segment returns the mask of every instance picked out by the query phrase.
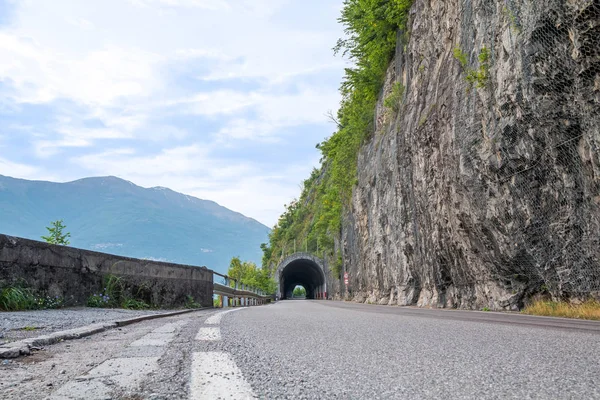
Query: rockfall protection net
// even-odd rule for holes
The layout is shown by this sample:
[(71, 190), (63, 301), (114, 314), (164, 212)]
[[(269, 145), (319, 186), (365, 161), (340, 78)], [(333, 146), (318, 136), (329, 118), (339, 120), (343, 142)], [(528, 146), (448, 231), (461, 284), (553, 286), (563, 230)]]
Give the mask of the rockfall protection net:
[[(511, 250), (498, 252), (510, 256), (503, 260), (493, 259), (493, 251), (487, 251), (488, 262), (497, 266), (498, 279), (519, 279), (555, 294), (600, 293), (600, 0), (520, 0), (486, 1), (461, 0), (462, 26), (472, 29), (461, 32), (461, 43), (454, 54), (462, 66), (464, 77), (464, 94), (458, 97), (462, 108), (470, 110), (454, 125), (461, 128), (456, 138), (461, 159), (462, 183), (487, 213), (483, 218), (488, 222), (498, 220), (505, 230), (498, 245)], [(469, 277), (454, 277), (462, 280), (468, 285)]]

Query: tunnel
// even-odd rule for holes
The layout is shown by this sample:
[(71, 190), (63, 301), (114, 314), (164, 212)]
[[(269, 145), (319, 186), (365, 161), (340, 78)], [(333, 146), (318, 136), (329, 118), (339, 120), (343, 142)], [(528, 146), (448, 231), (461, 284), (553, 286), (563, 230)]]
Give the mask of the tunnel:
[(281, 263), (278, 269), (278, 273), (279, 299), (293, 299), (293, 289), (298, 285), (303, 286), (306, 290), (306, 299), (327, 299), (326, 282), (321, 260), (308, 254), (301, 254), (295, 254), (289, 257)]

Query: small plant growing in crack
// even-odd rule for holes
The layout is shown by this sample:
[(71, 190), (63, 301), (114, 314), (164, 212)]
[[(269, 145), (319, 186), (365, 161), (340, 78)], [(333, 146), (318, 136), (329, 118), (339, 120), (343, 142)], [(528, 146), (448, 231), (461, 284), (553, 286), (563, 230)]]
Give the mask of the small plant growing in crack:
[(459, 62), (466, 74), (465, 79), (468, 84), (467, 90), (469, 90), (474, 86), (479, 89), (485, 88), (489, 79), (489, 69), (490, 51), (485, 47), (482, 48), (478, 57), (479, 67), (475, 69), (469, 68), (467, 54), (462, 51), (458, 46), (454, 50), (454, 56)]

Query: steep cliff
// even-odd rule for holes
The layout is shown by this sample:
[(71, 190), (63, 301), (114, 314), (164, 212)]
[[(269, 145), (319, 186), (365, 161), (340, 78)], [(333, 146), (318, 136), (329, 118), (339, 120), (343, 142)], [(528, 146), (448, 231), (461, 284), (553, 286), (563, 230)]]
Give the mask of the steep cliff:
[[(386, 83), (377, 108), (375, 134), (361, 147), (358, 163), (358, 182), (353, 192), (351, 206), (345, 209), (341, 242), (344, 270), (350, 274), (350, 293), (338, 289), (338, 295), (364, 301), (388, 304), (469, 308), (518, 309), (532, 295), (545, 292), (560, 298), (600, 297), (600, 0), (416, 0), (411, 9), (407, 32), (399, 34), (396, 55), (388, 71)], [(395, 94), (398, 104), (389, 105)]]

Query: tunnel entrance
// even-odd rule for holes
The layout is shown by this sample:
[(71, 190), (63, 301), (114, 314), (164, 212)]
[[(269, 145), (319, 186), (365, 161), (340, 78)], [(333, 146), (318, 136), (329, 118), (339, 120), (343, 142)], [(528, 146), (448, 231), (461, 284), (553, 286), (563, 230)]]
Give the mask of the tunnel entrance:
[(279, 266), (277, 270), (278, 286), (279, 299), (292, 299), (294, 289), (298, 286), (304, 287), (306, 291), (306, 299), (327, 299), (327, 293), (326, 283), (322, 260), (307, 253), (296, 253), (283, 261)]

